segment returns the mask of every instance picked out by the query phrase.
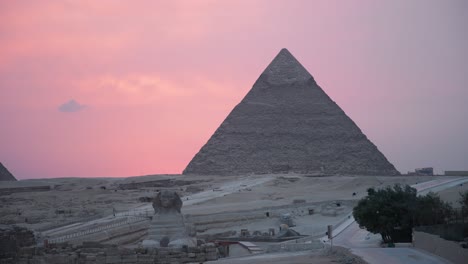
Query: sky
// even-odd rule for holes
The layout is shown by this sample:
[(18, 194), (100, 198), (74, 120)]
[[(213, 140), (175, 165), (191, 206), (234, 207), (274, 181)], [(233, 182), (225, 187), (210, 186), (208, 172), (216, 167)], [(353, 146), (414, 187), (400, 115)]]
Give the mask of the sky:
[(54, 177), (119, 177), (152, 174), (180, 173), (230, 112), (249, 90), (264, 69), (282, 48), (287, 48), (309, 71), (322, 88), (356, 123), (367, 136), (402, 173), (420, 167), (433, 166), (436, 171), (468, 169), (468, 3), (464, 0), (353, 0), (347, 1), (325, 0), (251, 0), (121, 1), (117, 0), (85, 1), (58, 0), (54, 1), (14, 1), (0, 0), (0, 161), (19, 179)]

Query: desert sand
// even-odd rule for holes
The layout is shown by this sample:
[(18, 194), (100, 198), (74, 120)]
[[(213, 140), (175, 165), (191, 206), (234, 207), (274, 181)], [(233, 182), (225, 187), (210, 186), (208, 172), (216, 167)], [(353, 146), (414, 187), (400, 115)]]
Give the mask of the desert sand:
[[(247, 229), (251, 233), (255, 232), (266, 233), (272, 228), (279, 232), (280, 218), (288, 213), (292, 220), (292, 229), (313, 240), (325, 236), (327, 224), (337, 226), (348, 220), (357, 201), (367, 194), (366, 190), (371, 187), (381, 188), (398, 183), (410, 185), (438, 179), (450, 179), (456, 177), (436, 176), (333, 176), (321, 177), (305, 174), (266, 174), (264, 175), (223, 176), (154, 175), (124, 178), (73, 178), (25, 180), (0, 185), (1, 213), (0, 224), (13, 224), (23, 226), (34, 231), (41, 243), (44, 238), (52, 240), (78, 234), (79, 240), (66, 240), (72, 243), (96, 239), (105, 243), (117, 244), (129, 248), (139, 247), (146, 236), (149, 222), (147, 218), (153, 214), (151, 200), (160, 190), (172, 190), (179, 193), (183, 201), (182, 211), (187, 222), (194, 224), (198, 237), (207, 240), (238, 237), (241, 229)], [(284, 252), (280, 254), (245, 257), (235, 260), (223, 259), (221, 263), (281, 263), (288, 259), (292, 263), (346, 263), (348, 257), (353, 258), (351, 254), (344, 252), (337, 254), (298, 253)], [(441, 197), (446, 201), (456, 204), (459, 197), (458, 193), (467, 188), (468, 184), (461, 184), (440, 192)], [(122, 233), (118, 226), (129, 221), (133, 221), (132, 228)], [(257, 246), (266, 251), (274, 242), (257, 242)], [(119, 234), (112, 237), (102, 237), (104, 233), (108, 235), (112, 233)], [(27, 188), (42, 188), (38, 192)], [(91, 234), (82, 234), (91, 230)]]
[[(397, 183), (404, 184), (412, 184), (436, 178), (419, 176), (406, 177), (402, 176), (346, 176), (314, 177), (309, 175), (289, 174), (272, 174), (268, 175), (219, 177), (209, 176), (158, 175), (124, 178), (73, 178), (25, 180), (0, 185), (0, 189), (17, 187), (49, 185), (51, 189), (47, 191), (29, 192), (19, 192), (0, 196), (2, 213), (0, 217), (0, 224), (18, 224), (37, 231), (43, 231), (76, 223), (81, 223), (109, 216), (127, 214), (133, 210), (148, 210), (150, 214), (152, 209), (148, 199), (154, 196), (157, 191), (164, 189), (176, 190), (183, 198), (184, 204), (182, 212), (196, 220), (204, 219), (210, 229), (205, 232), (217, 233), (244, 228), (251, 230), (266, 230), (279, 227), (278, 216), (285, 213), (290, 213), (297, 224), (296, 228), (301, 234), (310, 235), (323, 233), (327, 224), (334, 224), (344, 219), (351, 211), (357, 200), (366, 195), (366, 189), (370, 187), (381, 187)], [(221, 219), (220, 223), (210, 224), (210, 220)], [(447, 191), (443, 196), (452, 197), (451, 193)], [(308, 209), (313, 209), (314, 213), (310, 216)], [(266, 212), (270, 212), (271, 217), (266, 217)]]

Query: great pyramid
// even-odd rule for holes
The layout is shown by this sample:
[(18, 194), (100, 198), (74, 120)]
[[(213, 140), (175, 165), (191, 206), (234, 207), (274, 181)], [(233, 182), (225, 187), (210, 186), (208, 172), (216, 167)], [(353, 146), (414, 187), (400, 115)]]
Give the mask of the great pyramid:
[(296, 172), (332, 175), (400, 175), (396, 169), (345, 113), (317, 84), (312, 76), (293, 56), (287, 49), (282, 49), (261, 75), (241, 102), (235, 107), (208, 141), (194, 157), (183, 172), (185, 174), (208, 175), (235, 175)]
[(1, 162), (0, 163), (0, 181), (17, 181), (17, 179), (8, 171), (6, 167), (5, 168)]

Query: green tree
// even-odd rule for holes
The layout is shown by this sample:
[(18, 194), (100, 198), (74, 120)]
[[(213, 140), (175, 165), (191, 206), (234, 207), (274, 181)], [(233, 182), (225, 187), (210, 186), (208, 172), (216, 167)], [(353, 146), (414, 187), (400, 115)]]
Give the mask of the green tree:
[(414, 225), (417, 226), (433, 225), (442, 224), (446, 223), (448, 219), (452, 214), (453, 210), (450, 204), (446, 202), (443, 202), (437, 194), (431, 192), (426, 195), (418, 197), (416, 210), (417, 211), (413, 212), (414, 218)]
[(462, 206), (461, 211), (461, 217), (464, 218), (466, 216), (468, 216), (468, 191), (463, 192), (465, 193), (460, 192), (460, 197), (459, 202), (461, 205)]
[(415, 226), (426, 225), (444, 224), (451, 215), (453, 210), (449, 204), (443, 201), (434, 193), (430, 193), (424, 196), (417, 196), (417, 190), (407, 185), (403, 187), (397, 184), (392, 187), (377, 190), (373, 188), (368, 189), (368, 195), (359, 201), (357, 206), (353, 210), (353, 215), (360, 227), (364, 227), (370, 232), (381, 235), (384, 242), (411, 241), (412, 228)]
[(468, 210), (468, 191), (463, 192), (465, 193), (460, 192), (460, 196), (459, 203), (461, 204), (462, 208), (465, 208), (463, 209)]
[(369, 231), (376, 234), (380, 233), (384, 242), (394, 242), (395, 233), (404, 233), (406, 237), (411, 237), (411, 230), (413, 226), (413, 216), (412, 214), (415, 210), (417, 203), (417, 190), (408, 186), (403, 187), (397, 184), (391, 187), (376, 190), (373, 188), (368, 189), (368, 196), (360, 200), (357, 205), (353, 210), (353, 215), (360, 227), (364, 227)]

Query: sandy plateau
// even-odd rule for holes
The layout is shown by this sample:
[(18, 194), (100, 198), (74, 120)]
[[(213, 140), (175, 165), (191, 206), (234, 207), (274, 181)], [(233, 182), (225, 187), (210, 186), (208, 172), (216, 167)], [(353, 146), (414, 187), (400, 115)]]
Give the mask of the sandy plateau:
[[(431, 180), (438, 177), (409, 176), (342, 176), (314, 177), (307, 175), (286, 174), (276, 175), (216, 177), (210, 176), (157, 175), (125, 178), (73, 178), (26, 180), (16, 182), (2, 183), (0, 189), (19, 187), (48, 185), (52, 188), (48, 191), (22, 192), (0, 195), (1, 207), (0, 223), (21, 225), (38, 232), (54, 229), (64, 226), (71, 226), (63, 229), (72, 232), (76, 227), (89, 222), (98, 222), (102, 218), (110, 219), (127, 216), (137, 213), (153, 214), (149, 198), (154, 196), (156, 192), (165, 189), (176, 190), (183, 198), (184, 205), (182, 209), (188, 220), (195, 223), (199, 235), (213, 235), (228, 232), (238, 232), (243, 228), (253, 231), (267, 232), (269, 228), (278, 228), (280, 214), (290, 213), (295, 224), (294, 229), (304, 235), (315, 235), (324, 234), (327, 224), (336, 224), (345, 219), (359, 199), (366, 195), (366, 189), (370, 187), (381, 187), (397, 183), (410, 184)], [(446, 191), (441, 194), (453, 202), (457, 197), (452, 197), (453, 191)]]
[[(282, 216), (288, 214), (292, 220), (292, 229), (307, 237), (287, 242), (252, 240), (265, 254), (245, 256), (245, 251), (236, 252), (236, 246), (232, 248), (229, 259), (219, 259), (220, 263), (284, 263), (286, 257), (288, 263), (305, 263), (312, 261), (319, 263), (350, 263), (351, 259), (356, 259), (354, 263), (365, 263), (345, 249), (329, 254), (308, 251), (286, 253), (282, 256), (270, 248), (284, 245), (279, 243), (303, 243), (306, 247), (307, 241), (316, 241), (325, 235), (327, 225), (337, 226), (350, 220), (351, 213), (358, 200), (367, 194), (366, 190), (371, 187), (380, 188), (398, 183), (411, 185), (435, 180), (450, 181), (451, 177), (443, 176), (330, 176), (324, 177), (296, 174), (266, 174), (243, 176), (209, 176), (157, 175), (123, 178), (73, 178), (26, 180), (15, 182), (5, 182), (0, 184), (0, 224), (12, 224), (22, 226), (34, 231), (39, 245), (46, 239), (53, 243), (65, 242), (77, 245), (85, 241), (94, 241), (106, 244), (116, 244), (126, 248), (138, 248), (146, 237), (150, 223), (149, 217), (154, 213), (151, 202), (153, 197), (162, 190), (174, 190), (181, 196), (183, 203), (182, 210), (186, 223), (193, 224), (197, 232), (197, 237), (206, 241), (233, 239), (238, 241), (242, 229), (246, 229), (252, 234), (266, 234), (273, 228), (278, 234)], [(458, 193), (465, 190), (468, 184), (458, 184), (448, 189), (440, 191), (441, 198), (457, 207)]]

